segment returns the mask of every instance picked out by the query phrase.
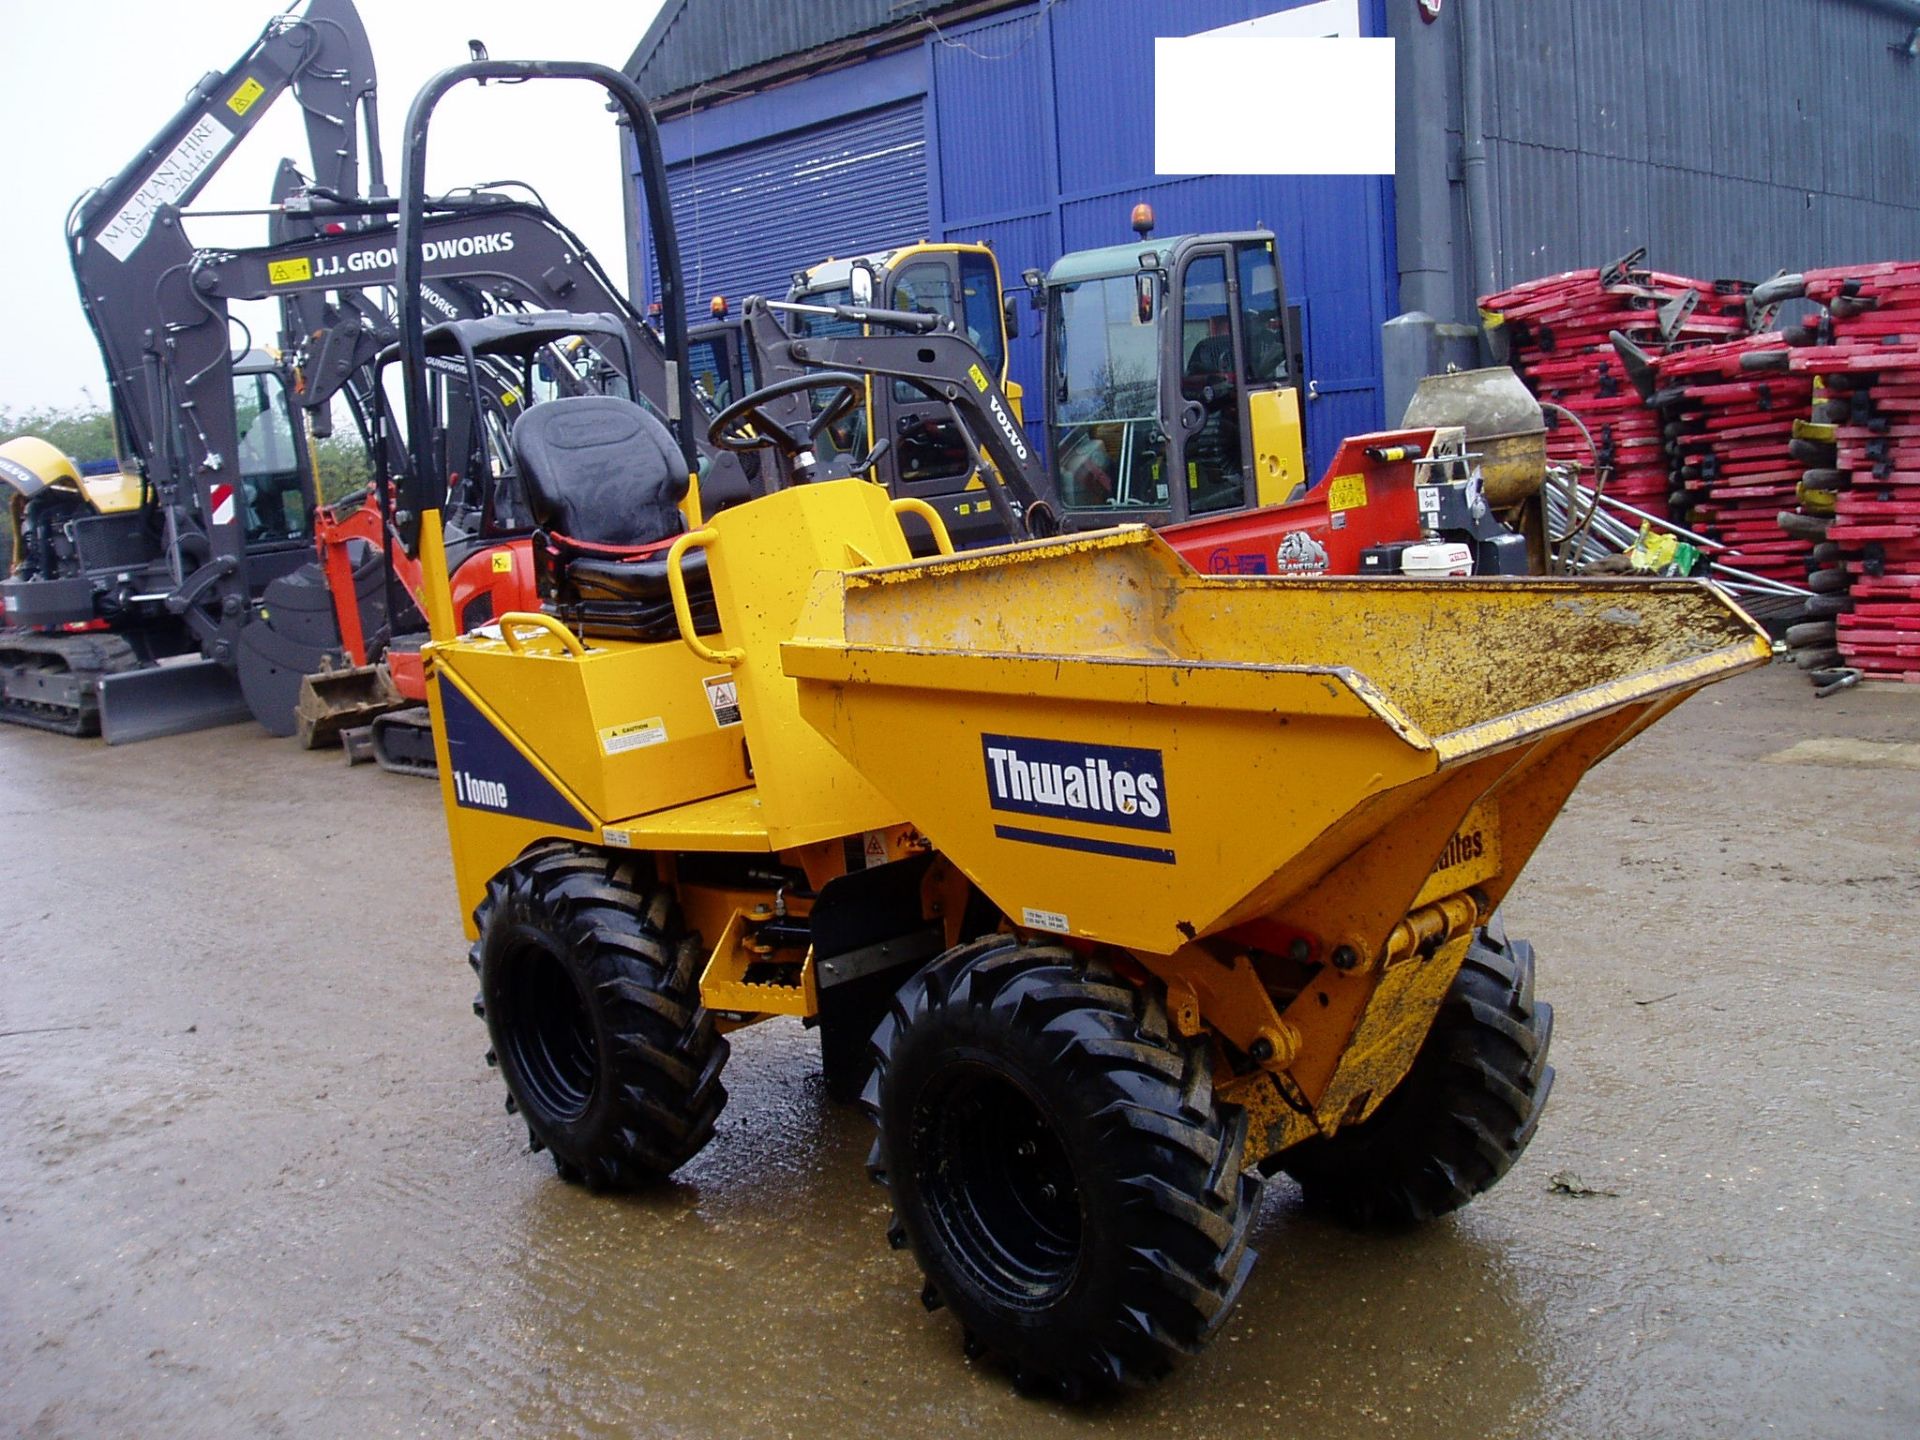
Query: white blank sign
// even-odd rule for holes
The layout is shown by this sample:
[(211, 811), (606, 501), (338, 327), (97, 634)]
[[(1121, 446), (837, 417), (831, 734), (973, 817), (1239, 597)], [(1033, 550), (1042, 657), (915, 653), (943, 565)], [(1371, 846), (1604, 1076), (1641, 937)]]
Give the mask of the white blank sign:
[(1389, 38), (1313, 38), (1203, 35), (1155, 40), (1155, 168), (1157, 174), (1391, 174), (1394, 170), (1394, 42)]

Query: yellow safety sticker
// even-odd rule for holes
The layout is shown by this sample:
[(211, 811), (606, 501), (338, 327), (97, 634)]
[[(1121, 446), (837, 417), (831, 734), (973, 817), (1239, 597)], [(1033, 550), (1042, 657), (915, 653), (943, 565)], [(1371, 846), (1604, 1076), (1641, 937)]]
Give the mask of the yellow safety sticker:
[(703, 682), (716, 725), (721, 728), (740, 725), (742, 721), (737, 681), (729, 674), (704, 678)]
[(668, 737), (663, 721), (659, 716), (604, 728), (598, 731), (604, 753), (614, 755), (631, 750), (664, 743)]
[(229, 109), (237, 116), (244, 116), (253, 105), (265, 92), (265, 87), (256, 79), (248, 77), (226, 102)]
[(978, 390), (984, 393), (989, 387), (989, 382), (985, 374), (977, 363), (969, 365), (968, 374)]
[(511, 573), (513, 569), (513, 558), (510, 552), (504, 551), (497, 551), (491, 557), (490, 563), (492, 573), (499, 574)]
[(1363, 507), (1369, 502), (1364, 477), (1359, 472), (1335, 477), (1328, 484), (1328, 503), (1330, 511), (1341, 511)]
[(312, 278), (312, 259), (303, 257), (294, 259), (270, 262), (268, 268), (270, 284), (278, 285), (305, 282)]

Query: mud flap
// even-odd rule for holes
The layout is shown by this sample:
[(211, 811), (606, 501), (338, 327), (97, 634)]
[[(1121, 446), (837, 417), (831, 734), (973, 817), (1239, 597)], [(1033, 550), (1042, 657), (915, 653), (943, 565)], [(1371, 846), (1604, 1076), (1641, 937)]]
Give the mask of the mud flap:
[(212, 660), (195, 660), (134, 669), (101, 676), (98, 686), (101, 735), (112, 746), (241, 722), (249, 718), (249, 708), (233, 673)]

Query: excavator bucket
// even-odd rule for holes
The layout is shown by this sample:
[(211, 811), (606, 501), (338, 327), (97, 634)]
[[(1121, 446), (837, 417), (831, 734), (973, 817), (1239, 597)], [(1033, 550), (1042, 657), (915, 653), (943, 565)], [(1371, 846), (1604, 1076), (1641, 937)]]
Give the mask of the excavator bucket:
[(1198, 576), (1158, 536), (1138, 527), (920, 563), (818, 575), (794, 639), (781, 648), (805, 718), (1008, 914), (1025, 924), (1168, 956), (1196, 938), (1279, 918), (1350, 936), (1358, 954), (1377, 954), (1415, 908), (1469, 892), (1482, 915), (1498, 902), (1588, 767), (1701, 686), (1769, 660), (1767, 638), (1717, 590), (1701, 582), (1470, 581), (1223, 579)]
[(358, 667), (328, 667), (303, 677), (295, 710), (296, 733), (304, 749), (319, 749), (339, 744), (342, 730), (370, 725), (377, 717), (410, 704), (397, 690), (383, 664)]
[(233, 673), (216, 661), (202, 659), (142, 667), (106, 674), (98, 680), (100, 733), (109, 745), (130, 743), (246, 721), (250, 712)]

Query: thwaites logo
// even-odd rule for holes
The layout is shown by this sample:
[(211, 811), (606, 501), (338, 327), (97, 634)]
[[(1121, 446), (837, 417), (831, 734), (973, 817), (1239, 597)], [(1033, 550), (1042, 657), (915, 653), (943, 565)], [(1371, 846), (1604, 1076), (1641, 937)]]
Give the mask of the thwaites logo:
[(982, 742), (989, 802), (993, 809), (1021, 814), (1160, 832), (1170, 831), (1162, 753), (1151, 749), (1072, 743), (983, 733)]
[(1442, 851), (1434, 868), (1435, 872), (1443, 871), (1482, 857), (1485, 852), (1485, 835), (1477, 828), (1470, 831), (1463, 831), (1455, 834)]

